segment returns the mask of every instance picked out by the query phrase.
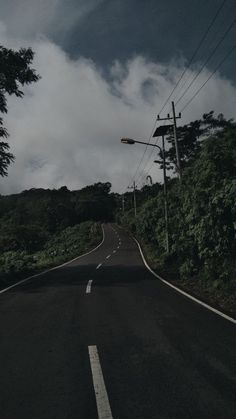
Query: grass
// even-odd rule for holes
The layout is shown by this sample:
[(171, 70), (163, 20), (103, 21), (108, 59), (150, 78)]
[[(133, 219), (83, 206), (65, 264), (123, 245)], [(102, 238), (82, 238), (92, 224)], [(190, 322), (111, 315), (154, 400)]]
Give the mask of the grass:
[(0, 286), (3, 287), (25, 277), (51, 267), (56, 266), (87, 252), (96, 246), (102, 239), (102, 233), (101, 224), (87, 221), (83, 223), (70, 227), (51, 237), (44, 245), (42, 249), (34, 253), (30, 253), (25, 251), (10, 251), (2, 253), (0, 257)]

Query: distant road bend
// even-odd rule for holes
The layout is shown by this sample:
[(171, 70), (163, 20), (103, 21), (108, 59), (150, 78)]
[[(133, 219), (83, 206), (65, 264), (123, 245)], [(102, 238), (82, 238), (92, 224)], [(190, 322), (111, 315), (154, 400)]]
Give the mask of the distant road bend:
[(236, 418), (236, 326), (155, 279), (145, 267), (136, 244), (123, 230), (112, 223), (104, 226), (105, 239), (102, 245), (95, 251), (64, 266), (15, 287), (0, 295), (1, 364), (0, 383), (0, 415), (1, 419), (157, 419), (221, 419)]

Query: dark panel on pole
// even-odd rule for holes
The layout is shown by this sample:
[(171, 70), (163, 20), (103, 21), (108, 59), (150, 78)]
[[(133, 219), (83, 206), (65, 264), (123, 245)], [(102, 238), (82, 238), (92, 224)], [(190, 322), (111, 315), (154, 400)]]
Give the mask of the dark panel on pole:
[(165, 136), (170, 130), (171, 129), (173, 129), (173, 125), (163, 125), (159, 127), (155, 130), (155, 131), (153, 135), (153, 137)]

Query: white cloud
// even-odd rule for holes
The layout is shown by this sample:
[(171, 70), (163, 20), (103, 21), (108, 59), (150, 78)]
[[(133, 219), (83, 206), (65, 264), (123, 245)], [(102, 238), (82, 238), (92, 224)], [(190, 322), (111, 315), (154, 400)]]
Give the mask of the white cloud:
[[(142, 57), (136, 57), (124, 64), (116, 62), (111, 70), (112, 81), (107, 81), (92, 62), (83, 58), (73, 61), (56, 45), (45, 38), (31, 43), (36, 54), (34, 66), (43, 78), (38, 83), (25, 89), (24, 100), (13, 97), (9, 98), (9, 113), (5, 119), (10, 135), (11, 150), (16, 155), (16, 161), (9, 169), (9, 177), (1, 179), (1, 193), (11, 193), (34, 187), (55, 188), (66, 185), (73, 190), (98, 181), (111, 181), (116, 191), (126, 186), (130, 180), (144, 149), (138, 145), (129, 147), (121, 144), (119, 140), (123, 136), (139, 139), (148, 139), (155, 117), (182, 71), (182, 67), (174, 64), (166, 66), (148, 61)], [(234, 117), (233, 111), (236, 107), (236, 90), (232, 83), (216, 74), (207, 86), (185, 112), (182, 119), (183, 123), (201, 116), (205, 112), (213, 109), (218, 113), (222, 112), (228, 117)], [(4, 38), (4, 29), (1, 25), (0, 34), (5, 45), (26, 45), (23, 41)], [(155, 180), (162, 180), (162, 175), (156, 166), (151, 172)], [(203, 79), (210, 75), (206, 69)]]

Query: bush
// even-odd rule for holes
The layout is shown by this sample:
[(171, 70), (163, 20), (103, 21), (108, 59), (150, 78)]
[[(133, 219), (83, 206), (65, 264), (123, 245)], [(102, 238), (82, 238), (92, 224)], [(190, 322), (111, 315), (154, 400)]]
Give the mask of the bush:
[(32, 247), (30, 244), (30, 253), (25, 250), (9, 251), (3, 253), (0, 257), (0, 273), (3, 278), (14, 279), (12, 275), (20, 276), (38, 271), (57, 264), (65, 262), (89, 250), (101, 240), (102, 236), (101, 227), (99, 223), (85, 222), (73, 227), (68, 227), (64, 230), (50, 238), (42, 247), (39, 251), (32, 253)]

